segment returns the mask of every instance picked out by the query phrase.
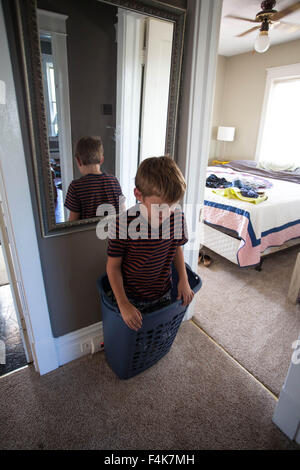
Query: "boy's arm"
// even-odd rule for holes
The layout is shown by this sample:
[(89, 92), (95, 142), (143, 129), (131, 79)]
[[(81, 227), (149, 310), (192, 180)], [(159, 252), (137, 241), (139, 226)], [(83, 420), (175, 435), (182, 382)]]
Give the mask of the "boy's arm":
[(178, 273), (179, 280), (178, 285), (178, 294), (177, 299), (183, 298), (183, 305), (188, 305), (192, 300), (194, 296), (194, 292), (191, 290), (188, 279), (185, 265), (183, 252), (181, 246), (177, 246), (174, 259), (174, 264), (176, 269)]
[(126, 295), (123, 283), (123, 279), (121, 269), (122, 257), (112, 257), (108, 256), (107, 265), (106, 269), (110, 284), (114, 294), (121, 314), (124, 321), (128, 327), (137, 331), (142, 325), (142, 316), (140, 312), (130, 303)]
[(80, 216), (80, 213), (78, 212), (70, 211), (69, 216), (69, 220), (70, 222), (74, 221), (79, 220)]

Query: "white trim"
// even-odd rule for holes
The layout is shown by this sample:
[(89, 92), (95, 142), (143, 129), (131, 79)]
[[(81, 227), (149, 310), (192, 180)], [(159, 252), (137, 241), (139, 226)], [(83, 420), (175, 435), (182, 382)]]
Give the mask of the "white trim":
[(39, 28), (42, 30), (55, 33), (66, 34), (66, 21), (69, 16), (61, 14), (41, 9), (37, 9)]
[[(57, 116), (59, 133), (58, 136), (60, 159), (61, 174), (63, 201), (66, 197), (68, 188), (74, 176), (73, 165), (73, 154), (72, 149), (71, 126), (70, 103), (69, 90), (67, 45), (66, 26), (65, 22), (68, 17), (64, 15), (56, 14), (43, 10), (38, 9), (38, 19), (39, 29), (41, 33), (50, 33), (51, 37), (52, 50), (55, 78), (57, 109)], [(67, 210), (64, 208), (66, 221), (68, 216)]]
[(287, 299), (288, 297), (288, 301), (294, 304), (297, 304), (298, 299), (300, 295), (300, 250), (297, 256), (294, 268), (291, 279)]
[(116, 175), (120, 183), (123, 193), (126, 198), (126, 207), (128, 208), (134, 205), (136, 201), (133, 192), (135, 176), (138, 164), (139, 129), (140, 109), (141, 71), (143, 28), (143, 24), (144, 20), (142, 16), (122, 9), (118, 9), (118, 16), (117, 39), (118, 46), (117, 59), (117, 96), (116, 119)]
[[(198, 237), (199, 229), (199, 206), (203, 203), (207, 163), (209, 152), (214, 91), (215, 85), (219, 36), (222, 8), (222, 0), (202, 0), (196, 2), (195, 8), (192, 68), (190, 84), (185, 81), (185, 87), (190, 86), (191, 92), (189, 102), (189, 113), (187, 125), (187, 136), (185, 148), (186, 162), (185, 177), (187, 185), (187, 189), (184, 201), (192, 210), (190, 214), (186, 214), (190, 241), (184, 248), (185, 260), (190, 266), (193, 271), (197, 270), (199, 245), (197, 248), (195, 241)], [(193, 303), (189, 308), (184, 318), (186, 321), (193, 316)]]
[(288, 372), (276, 406), (273, 418), (273, 422), (292, 440), (296, 440), (297, 443), (300, 443), (300, 335), (298, 340), (291, 346), (294, 350)]
[[(45, 100), (44, 99), (46, 110), (47, 116), (49, 120), (47, 123), (48, 125), (48, 137), (50, 134), (50, 129), (51, 125), (50, 120), (50, 108), (49, 103), (50, 99), (49, 94), (49, 82), (45, 83), (44, 79), (43, 82), (43, 88)], [(48, 54), (42, 53), (41, 56), (43, 77), (47, 77), (47, 63), (51, 62), (52, 64), (53, 62), (53, 58), (52, 54)], [(47, 79), (48, 81), (48, 76)]]
[(277, 79), (284, 78), (292, 78), (300, 76), (300, 63), (297, 63), (284, 66), (268, 68), (266, 70), (267, 74), (266, 81), (264, 96), (263, 104), (260, 122), (255, 155), (255, 161), (258, 162), (261, 148), (263, 134), (264, 130), (267, 111), (271, 94), (272, 86), (273, 82)]
[(299, 404), (285, 391), (287, 390), (282, 389), (275, 410), (272, 420), (281, 430), (285, 434), (290, 438), (288, 439), (294, 440), (296, 437), (300, 421), (300, 411)]
[(298, 76), (300, 75), (300, 63), (295, 63), (297, 64), (291, 64), (283, 66), (267, 68), (267, 76), (273, 78), (284, 78)]
[[(87, 354), (94, 353), (98, 352), (102, 350), (101, 345), (103, 341), (103, 327), (102, 322), (90, 325), (90, 326), (65, 335), (61, 337), (55, 339), (55, 343), (59, 366), (63, 365), (69, 362), (79, 358)], [(84, 343), (90, 345), (90, 350), (83, 351), (81, 345)]]
[(22, 288), (23, 300), (27, 308), (25, 317), (33, 355), (35, 368), (40, 374), (44, 374), (58, 367), (55, 347), (52, 334), (39, 253), (28, 179), (19, 117), (11, 63), (2, 6), (0, 5), (0, 79), (5, 82), (7, 93), (7, 105), (0, 105), (0, 158), (2, 169), (4, 190), (7, 198), (7, 218), (10, 229), (9, 237), (15, 247), (14, 260), (19, 283)]

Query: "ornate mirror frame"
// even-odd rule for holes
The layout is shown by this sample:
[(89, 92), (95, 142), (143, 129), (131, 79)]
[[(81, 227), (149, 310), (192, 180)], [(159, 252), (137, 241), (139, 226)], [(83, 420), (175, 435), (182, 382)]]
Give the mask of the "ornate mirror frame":
[[(65, 222), (57, 224), (55, 220), (55, 210), (49, 153), (47, 127), (43, 89), (43, 84), (39, 37), (37, 21), (37, 0), (13, 0), (14, 16), (16, 20), (13, 26), (19, 52), (20, 67), (25, 94), (26, 117), (29, 123), (30, 147), (39, 213), (42, 236), (46, 237), (95, 228), (99, 218), (89, 219), (72, 222)], [(173, 156), (176, 142), (176, 128), (183, 49), (183, 45), (186, 10), (153, 0), (100, 0), (101, 2), (147, 15), (171, 21), (174, 23), (174, 28), (171, 67), (168, 111), (165, 153)]]

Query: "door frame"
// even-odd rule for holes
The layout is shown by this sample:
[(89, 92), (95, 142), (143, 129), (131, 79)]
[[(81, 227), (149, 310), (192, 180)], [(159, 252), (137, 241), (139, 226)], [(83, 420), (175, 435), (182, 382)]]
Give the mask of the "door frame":
[[(188, 0), (188, 8), (190, 8), (191, 28), (189, 41), (187, 45), (188, 53), (192, 55), (189, 68), (184, 70), (186, 78), (185, 85), (186, 94), (182, 108), (183, 120), (189, 119), (186, 129), (183, 124), (181, 130), (182, 138), (178, 148), (178, 162), (184, 172), (187, 183), (187, 190), (184, 202), (192, 207), (194, 216), (189, 218), (190, 225), (189, 230), (192, 234), (192, 246), (197, 237), (200, 226), (199, 221), (201, 213), (201, 203), (203, 203), (205, 186), (206, 170), (209, 154), (209, 147), (213, 106), (213, 98), (216, 76), (216, 65), (218, 46), (217, 40), (220, 28), (222, 8), (222, 0)], [(294, 352), (291, 359), (290, 366), (277, 402), (272, 420), (289, 438), (300, 444), (300, 335), (298, 340), (293, 344)], [(186, 260), (195, 272), (197, 271), (198, 259), (198, 251), (187, 246), (184, 250)], [(193, 314), (193, 303), (184, 318), (189, 320)]]
[(2, 175), (2, 195), (4, 202), (4, 214), (9, 238), (12, 248), (12, 255), (17, 283), (22, 290), (21, 299), (26, 308), (23, 312), (30, 343), (35, 369), (42, 375), (58, 367), (57, 353), (51, 327), (39, 252), (36, 229), (30, 192), (20, 120), (8, 41), (2, 3), (0, 3), (0, 78), (5, 84), (6, 93), (4, 103), (0, 105), (0, 116), (1, 120), (0, 133), (0, 159)]
[(117, 88), (116, 123), (116, 175), (120, 183), (123, 193), (126, 198), (126, 207), (128, 208), (134, 205), (136, 200), (133, 193), (134, 181), (138, 164), (139, 142), (140, 100), (140, 94), (142, 83), (142, 60), (143, 38), (143, 29), (144, 15), (143, 15), (118, 8), (117, 37)]
[(17, 275), (17, 257), (15, 245), (12, 238), (12, 231), (9, 222), (6, 221), (10, 219), (9, 218), (7, 207), (7, 200), (4, 188), (1, 164), (0, 165), (0, 238), (6, 270), (8, 278), (19, 328), (23, 346), (25, 352), (27, 363), (33, 362), (33, 358), (30, 343), (30, 330), (28, 331), (27, 323), (25, 316), (26, 308), (24, 300), (23, 287), (19, 269)]
[[(187, 19), (190, 23), (186, 33), (186, 64), (190, 64), (183, 71), (185, 78), (185, 93), (182, 99), (181, 109), (180, 130), (181, 138), (178, 145), (177, 161), (186, 179), (187, 188), (183, 202), (183, 206), (188, 227), (189, 241), (184, 247), (184, 255), (186, 263), (196, 272), (198, 265), (198, 255), (200, 247), (200, 224), (201, 208), (203, 204), (206, 174), (206, 167), (208, 162), (211, 133), (213, 105), (217, 66), (218, 47), (223, 0), (203, 0), (195, 2), (188, 0), (189, 15)], [(192, 302), (185, 315), (184, 320), (192, 319), (195, 302)]]

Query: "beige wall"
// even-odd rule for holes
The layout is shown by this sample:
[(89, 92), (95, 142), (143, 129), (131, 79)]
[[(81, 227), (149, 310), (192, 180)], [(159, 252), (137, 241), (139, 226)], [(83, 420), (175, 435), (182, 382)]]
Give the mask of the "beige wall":
[[(266, 53), (260, 54), (245, 53), (229, 57), (219, 56), (219, 63), (214, 105), (214, 111), (211, 148), (211, 158), (221, 158), (234, 160), (243, 159), (254, 160), (257, 140), (263, 103), (266, 79), (266, 69), (300, 62), (300, 39), (272, 47)], [(235, 141), (226, 143), (224, 154), (220, 154), (222, 144), (215, 141), (217, 125), (232, 126), (236, 127)], [(224, 80), (222, 97), (222, 80)]]
[(224, 56), (219, 55), (218, 57), (216, 77), (215, 90), (214, 101), (214, 105), (212, 119), (212, 136), (210, 148), (209, 159), (213, 159), (217, 157), (219, 153), (220, 149), (220, 143), (216, 141), (217, 133), (217, 129), (221, 122), (221, 118), (222, 114), (223, 104), (224, 88), (226, 72), (227, 58)]

